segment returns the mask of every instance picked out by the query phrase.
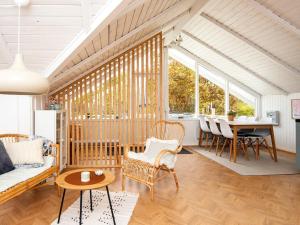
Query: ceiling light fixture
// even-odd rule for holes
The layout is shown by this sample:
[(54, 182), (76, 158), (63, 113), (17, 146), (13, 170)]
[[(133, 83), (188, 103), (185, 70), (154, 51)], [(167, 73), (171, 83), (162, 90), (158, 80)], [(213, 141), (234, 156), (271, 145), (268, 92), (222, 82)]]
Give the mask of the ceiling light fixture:
[(29, 0), (15, 0), (15, 2), (18, 7), (18, 50), (13, 63), (9, 68), (0, 71), (0, 94), (24, 95), (38, 95), (43, 94), (48, 92), (49, 88), (49, 84), (47, 79), (41, 75), (27, 69), (24, 63), (22, 55), (20, 51), (20, 23), (21, 7), (27, 6), (29, 4)]

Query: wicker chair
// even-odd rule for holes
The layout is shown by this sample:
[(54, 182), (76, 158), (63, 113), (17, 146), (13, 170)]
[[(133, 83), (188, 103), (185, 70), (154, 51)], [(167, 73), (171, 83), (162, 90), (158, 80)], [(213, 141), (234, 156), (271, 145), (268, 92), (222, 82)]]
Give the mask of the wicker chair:
[[(57, 144), (52, 144), (52, 146), (52, 152), (47, 153), (55, 157), (56, 164), (39, 174), (25, 181), (21, 182), (10, 188), (2, 192), (0, 192), (0, 204), (2, 204), (7, 201), (19, 195), (28, 190), (29, 190), (38, 186), (42, 186), (47, 184), (49, 184), (44, 182), (47, 178), (54, 177), (56, 177), (59, 172), (59, 162), (60, 158), (59, 153), (59, 145)], [(18, 142), (23, 140), (27, 140), (29, 138), (27, 135), (15, 134), (0, 134), (0, 139), (3, 143), (7, 143)], [(60, 196), (60, 191), (58, 187), (56, 185), (58, 193)], [(24, 149), (24, 154), (26, 151), (26, 149)], [(55, 150), (54, 152), (53, 150), (54, 148)]]
[[(182, 148), (182, 143), (185, 133), (184, 127), (181, 123), (177, 122), (171, 122), (162, 120), (155, 123), (151, 131), (152, 137), (164, 140), (170, 140), (174, 139), (178, 140), (178, 147), (174, 150), (163, 149), (156, 155), (154, 164), (140, 160), (134, 159), (128, 157), (129, 146), (126, 147), (124, 153), (124, 159), (122, 167), (122, 190), (125, 191), (125, 178), (128, 178), (144, 184), (150, 189), (151, 195), (151, 200), (153, 200), (154, 194), (154, 185), (157, 181), (161, 179), (167, 175), (172, 174), (174, 178), (177, 190), (179, 187), (178, 179), (174, 168), (169, 168), (165, 165), (161, 163), (162, 157), (168, 154), (176, 155)], [(158, 175), (160, 171), (165, 171), (164, 175), (158, 176)]]

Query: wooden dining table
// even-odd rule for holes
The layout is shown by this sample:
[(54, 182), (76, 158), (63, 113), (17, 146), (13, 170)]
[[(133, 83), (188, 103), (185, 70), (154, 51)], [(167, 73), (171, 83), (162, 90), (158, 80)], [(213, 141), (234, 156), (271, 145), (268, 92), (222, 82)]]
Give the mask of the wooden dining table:
[[(229, 124), (233, 131), (233, 162), (236, 162), (237, 156), (238, 133), (238, 130), (243, 129), (268, 129), (270, 133), (271, 138), (274, 161), (277, 162), (277, 151), (276, 147), (274, 131), (273, 126), (276, 125), (275, 123), (259, 121), (247, 122), (249, 121), (228, 121)], [(199, 145), (202, 146), (202, 142), (203, 132), (200, 128), (200, 134)], [(215, 120), (217, 124), (219, 123), (218, 119), (215, 119)]]

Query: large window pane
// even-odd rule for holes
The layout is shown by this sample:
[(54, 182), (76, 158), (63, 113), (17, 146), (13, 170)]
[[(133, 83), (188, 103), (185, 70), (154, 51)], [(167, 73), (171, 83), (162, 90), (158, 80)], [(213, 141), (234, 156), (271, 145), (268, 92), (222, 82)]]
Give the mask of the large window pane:
[(255, 114), (255, 109), (252, 105), (248, 104), (240, 99), (230, 94), (229, 96), (230, 110), (236, 111), (238, 116), (254, 116)]
[(169, 103), (170, 113), (176, 114), (189, 113), (191, 114), (194, 113), (195, 101), (195, 72), (177, 61), (169, 57)]
[(202, 76), (200, 74), (199, 83), (199, 112), (202, 114), (211, 114), (212, 112), (212, 108), (215, 108), (215, 114), (218, 115), (224, 115), (225, 111), (225, 94), (224, 90), (215, 84), (206, 79)]

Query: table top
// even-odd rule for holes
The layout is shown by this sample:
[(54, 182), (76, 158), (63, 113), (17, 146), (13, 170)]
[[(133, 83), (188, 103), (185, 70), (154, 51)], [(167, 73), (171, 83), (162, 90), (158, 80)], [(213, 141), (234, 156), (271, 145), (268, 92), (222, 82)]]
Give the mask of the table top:
[(263, 121), (226, 121), (230, 124), (228, 125), (258, 125), (256, 126), (263, 125), (272, 125), (272, 126), (276, 125), (275, 123)]
[[(80, 190), (87, 190), (100, 188), (106, 186), (110, 184), (115, 180), (115, 176), (111, 173), (107, 171), (104, 171), (103, 175), (99, 176), (95, 175), (95, 171), (99, 169), (91, 168), (87, 168), (83, 169), (77, 169), (68, 171), (59, 175), (56, 179), (56, 181), (57, 185), (65, 189)], [(83, 171), (89, 171), (90, 173), (90, 181), (88, 182), (81, 182), (81, 172), (85, 172)]]
[[(229, 125), (234, 126), (274, 126), (279, 124), (277, 124), (272, 122), (264, 121), (240, 121), (236, 120), (232, 121), (227, 121), (229, 120), (225, 119), (228, 123)], [(214, 118), (215, 122), (218, 123), (219, 123), (219, 119), (218, 118)], [(207, 118), (206, 121), (208, 121)]]

